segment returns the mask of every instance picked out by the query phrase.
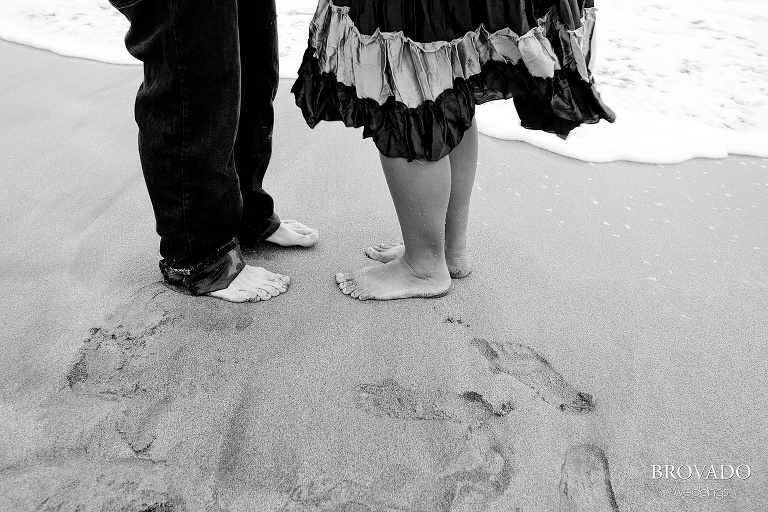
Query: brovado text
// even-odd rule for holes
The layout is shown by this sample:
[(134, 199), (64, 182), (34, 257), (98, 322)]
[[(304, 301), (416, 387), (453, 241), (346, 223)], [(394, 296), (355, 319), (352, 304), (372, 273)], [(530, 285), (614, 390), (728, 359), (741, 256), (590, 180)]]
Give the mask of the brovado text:
[(742, 464), (735, 466), (728, 464), (715, 465), (711, 464), (707, 465), (680, 465), (676, 466), (669, 464), (662, 465), (652, 464), (652, 479), (689, 480), (695, 477), (696, 480), (730, 480), (735, 477), (741, 480), (747, 480), (751, 475), (751, 469), (749, 465)]

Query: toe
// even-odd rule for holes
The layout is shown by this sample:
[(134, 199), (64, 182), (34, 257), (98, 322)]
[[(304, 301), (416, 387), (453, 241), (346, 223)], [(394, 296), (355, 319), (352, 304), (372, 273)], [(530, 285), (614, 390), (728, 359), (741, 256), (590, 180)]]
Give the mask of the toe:
[(261, 300), (268, 300), (272, 297), (271, 296), (266, 290), (262, 289), (258, 289), (256, 293), (257, 293), (258, 298)]
[(307, 234), (300, 234), (299, 237), (300, 241), (300, 245), (309, 246), (316, 244), (319, 239), (319, 235), (315, 232), (311, 232)]
[(270, 296), (274, 297), (279, 295), (280, 293), (285, 291), (286, 290), (281, 290), (271, 285), (267, 284), (266, 283), (263, 287), (263, 288)]
[(224, 294), (219, 297), (232, 302), (239, 303), (249, 301), (252, 295), (246, 290), (223, 290)]
[(230, 300), (233, 302), (237, 302), (237, 303), (249, 301), (251, 297), (251, 295), (243, 289), (232, 294)]
[(290, 278), (289, 276), (271, 272), (269, 271), (265, 271), (264, 278), (269, 281), (272, 282), (274, 287), (278, 285), (273, 283), (279, 283), (286, 285), (290, 284)]
[(242, 287), (247, 290), (252, 290), (251, 295), (255, 294), (255, 290), (262, 289), (267, 287), (272, 288), (281, 292), (287, 291), (287, 285), (282, 281), (276, 278), (272, 279), (265, 275), (259, 276), (248, 276), (242, 279)]
[(288, 288), (288, 284), (281, 280), (269, 280), (264, 283), (266, 287), (276, 289), (280, 293), (286, 292)]
[(337, 273), (335, 277), (336, 282), (339, 284), (340, 284), (346, 281), (347, 280), (345, 274), (341, 273)]
[(298, 233), (305, 235), (315, 235), (319, 232), (318, 231), (314, 229), (307, 226), (301, 224), (293, 225), (293, 229)]
[(261, 300), (258, 291), (258, 286), (254, 284), (251, 284), (248, 289), (241, 290), (245, 297), (247, 301), (256, 301)]

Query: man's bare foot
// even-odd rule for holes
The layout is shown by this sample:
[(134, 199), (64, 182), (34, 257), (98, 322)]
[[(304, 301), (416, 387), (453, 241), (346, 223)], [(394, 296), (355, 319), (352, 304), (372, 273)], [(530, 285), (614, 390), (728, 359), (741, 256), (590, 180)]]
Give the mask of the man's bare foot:
[(282, 220), (276, 232), (265, 240), (282, 246), (295, 246), (310, 247), (315, 245), (319, 239), (319, 235), (318, 231), (308, 227), (294, 220)]
[[(466, 249), (462, 250), (450, 250), (446, 248), (446, 260), (451, 278), (458, 279), (468, 276), (472, 271), (473, 264), (471, 255)], [(364, 252), (368, 258), (384, 263), (388, 263), (404, 255), (405, 247), (402, 242), (395, 244), (384, 242), (376, 245), (367, 247)]]
[(438, 270), (432, 275), (427, 276), (418, 273), (401, 257), (380, 266), (363, 268), (348, 274), (340, 273), (336, 274), (336, 282), (343, 293), (362, 300), (376, 299), (385, 300), (420, 297), (425, 298), (440, 297), (446, 295), (450, 289), (451, 283), (447, 268), (442, 271)]
[(289, 276), (273, 273), (261, 267), (254, 267), (247, 264), (230, 284), (227, 288), (208, 293), (208, 295), (228, 301), (233, 302), (244, 302), (249, 301), (256, 302), (269, 299), (287, 291), (290, 281)]

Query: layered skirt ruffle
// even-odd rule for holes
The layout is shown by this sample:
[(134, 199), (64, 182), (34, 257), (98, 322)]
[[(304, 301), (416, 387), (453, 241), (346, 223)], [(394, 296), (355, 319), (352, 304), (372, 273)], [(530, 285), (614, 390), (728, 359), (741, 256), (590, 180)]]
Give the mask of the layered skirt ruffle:
[[(494, 23), (483, 21), (477, 28), (449, 41), (416, 41), (436, 36), (409, 28), (410, 38), (403, 29), (393, 32), (382, 31), (378, 27), (369, 34), (362, 33), (350, 13), (350, 7), (336, 5), (329, 0), (321, 0), (310, 26), (309, 44), (292, 91), (308, 125), (313, 128), (321, 121), (341, 120), (349, 127), (363, 127), (363, 137), (372, 137), (379, 151), (386, 156), (413, 159), (440, 160), (459, 144), (464, 133), (471, 125), (476, 105), (492, 100), (513, 98), (523, 127), (553, 132), (564, 138), (576, 126), (605, 119), (612, 122), (615, 116), (601, 101), (593, 82), (590, 69), (594, 61), (594, 7), (582, 9), (580, 19), (574, 19), (572, 11), (561, 17), (562, 6), (553, 5), (540, 18), (521, 17), (492, 32), (485, 27)], [(387, 26), (383, 21), (371, 21), (377, 1), (385, 5), (386, 0), (355, 0), (370, 9), (356, 9), (357, 24)], [(526, 27), (534, 25), (519, 36), (511, 26)], [(462, 23), (454, 23), (441, 31), (448, 34)]]

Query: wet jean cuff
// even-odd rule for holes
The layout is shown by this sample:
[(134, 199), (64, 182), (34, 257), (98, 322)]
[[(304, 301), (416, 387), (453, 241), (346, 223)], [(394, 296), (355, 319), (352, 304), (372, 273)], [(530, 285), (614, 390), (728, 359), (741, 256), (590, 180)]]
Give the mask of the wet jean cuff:
[(200, 295), (227, 288), (234, 279), (246, 265), (243, 257), (238, 239), (234, 238), (205, 260), (190, 268), (183, 269), (171, 267), (165, 260), (161, 260), (159, 264), (162, 273), (166, 281), (172, 285), (184, 287), (194, 295)]
[(281, 222), (279, 216), (274, 212), (268, 219), (263, 222), (259, 229), (255, 230), (257, 234), (250, 234), (241, 233), (239, 237), (242, 246), (246, 248), (246, 249), (254, 247), (260, 242), (264, 241), (277, 231)]

